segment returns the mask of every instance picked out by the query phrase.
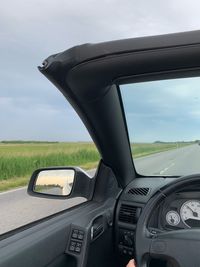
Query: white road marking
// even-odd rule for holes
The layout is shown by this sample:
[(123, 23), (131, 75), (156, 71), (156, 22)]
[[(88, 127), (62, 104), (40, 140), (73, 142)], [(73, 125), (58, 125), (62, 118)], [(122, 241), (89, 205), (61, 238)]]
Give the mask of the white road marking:
[(175, 165), (175, 163), (171, 163), (169, 166), (162, 170), (161, 170), (159, 174), (164, 174), (164, 172), (165, 172), (170, 168)]
[(18, 191), (23, 190), (27, 188), (27, 186), (23, 187), (22, 187), (15, 189), (9, 190), (5, 192), (0, 192), (0, 196), (5, 194), (12, 193)]

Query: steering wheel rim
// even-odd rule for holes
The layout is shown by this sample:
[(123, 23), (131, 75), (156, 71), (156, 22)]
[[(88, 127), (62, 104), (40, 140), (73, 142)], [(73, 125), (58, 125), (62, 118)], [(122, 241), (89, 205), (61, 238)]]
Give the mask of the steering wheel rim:
[(142, 212), (137, 223), (136, 232), (135, 244), (136, 250), (136, 255), (137, 267), (147, 267), (149, 262), (150, 258), (156, 258), (165, 259), (169, 261), (175, 267), (186, 267), (191, 266), (196, 267), (200, 265), (200, 254), (198, 251), (197, 247), (200, 248), (200, 229), (191, 229), (177, 230), (156, 234), (151, 233), (148, 229), (148, 224), (151, 217), (152, 213), (158, 206), (163, 200), (171, 194), (182, 189), (186, 186), (188, 186), (196, 184), (200, 185), (200, 174), (191, 175), (182, 177), (163, 187), (154, 194), (147, 203), (142, 211)]

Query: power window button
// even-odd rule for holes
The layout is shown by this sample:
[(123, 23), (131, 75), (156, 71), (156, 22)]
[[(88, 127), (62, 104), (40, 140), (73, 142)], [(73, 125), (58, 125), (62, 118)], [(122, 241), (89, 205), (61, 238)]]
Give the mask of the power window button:
[(77, 239), (78, 235), (79, 234), (73, 233), (72, 236), (72, 238)]
[(81, 248), (80, 247), (76, 247), (75, 250), (78, 254), (79, 253), (81, 252)]
[(72, 238), (77, 239), (78, 237), (78, 230), (74, 229), (76, 230), (73, 230), (72, 234)]
[(69, 250), (73, 252), (74, 252), (75, 248), (74, 246), (70, 246)]
[(81, 234), (79, 234), (78, 237), (79, 240), (83, 240), (83, 237), (85, 237)]

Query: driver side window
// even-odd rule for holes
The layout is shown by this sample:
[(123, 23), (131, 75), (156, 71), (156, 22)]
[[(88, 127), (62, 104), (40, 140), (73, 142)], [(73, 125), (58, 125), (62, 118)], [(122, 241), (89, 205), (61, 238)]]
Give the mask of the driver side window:
[(35, 169), (56, 166), (78, 166), (82, 168), (92, 177), (99, 161), (99, 155), (89, 135), (77, 115), (59, 92), (52, 88), (46, 96), (46, 90), (38, 90), (38, 96), (33, 96), (35, 94), (18, 89), (13, 95), (1, 88), (0, 95), (0, 123), (1, 127), (0, 136), (0, 208), (1, 212), (0, 235), (43, 218), (67, 209), (87, 201), (84, 197), (77, 197), (70, 199), (56, 200), (32, 197), (27, 194), (27, 187), (30, 177)]

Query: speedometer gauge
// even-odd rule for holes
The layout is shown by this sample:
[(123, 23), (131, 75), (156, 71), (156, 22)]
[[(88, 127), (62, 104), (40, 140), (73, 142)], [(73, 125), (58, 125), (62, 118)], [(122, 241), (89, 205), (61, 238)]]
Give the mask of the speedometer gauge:
[(192, 227), (200, 227), (200, 201), (196, 200), (188, 200), (182, 205), (180, 211), (180, 215), (182, 220), (185, 225), (191, 228)]
[(166, 214), (166, 220), (169, 225), (174, 226), (178, 225), (180, 221), (180, 217), (178, 213), (175, 211), (172, 210), (170, 211)]

